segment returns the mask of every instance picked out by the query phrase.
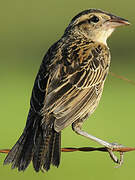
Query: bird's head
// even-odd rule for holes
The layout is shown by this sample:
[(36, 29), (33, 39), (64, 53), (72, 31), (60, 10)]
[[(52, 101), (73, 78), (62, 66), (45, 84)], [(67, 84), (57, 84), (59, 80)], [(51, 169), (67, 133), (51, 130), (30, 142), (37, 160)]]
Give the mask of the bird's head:
[(126, 20), (117, 16), (111, 14), (100, 10), (94, 9), (90, 9), (82, 12), (75, 16), (71, 21), (69, 25), (65, 31), (65, 33), (70, 33), (74, 35), (80, 35), (92, 40), (95, 41), (106, 44), (106, 41), (108, 37), (109, 37), (116, 27), (122, 26), (125, 25), (129, 25), (130, 23)]

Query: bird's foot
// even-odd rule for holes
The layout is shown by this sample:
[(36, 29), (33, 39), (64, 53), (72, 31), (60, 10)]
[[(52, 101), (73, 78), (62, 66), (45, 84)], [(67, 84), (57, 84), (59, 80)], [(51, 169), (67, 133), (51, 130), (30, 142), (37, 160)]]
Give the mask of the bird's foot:
[[(113, 161), (119, 165), (115, 167), (117, 168), (119, 167), (123, 164), (124, 158), (124, 152), (122, 152), (119, 150), (123, 148), (126, 147), (120, 144), (114, 143), (110, 143), (110, 145), (107, 149), (110, 156)], [(120, 158), (119, 158), (115, 155), (114, 154), (113, 150), (114, 151), (118, 151), (120, 154)]]

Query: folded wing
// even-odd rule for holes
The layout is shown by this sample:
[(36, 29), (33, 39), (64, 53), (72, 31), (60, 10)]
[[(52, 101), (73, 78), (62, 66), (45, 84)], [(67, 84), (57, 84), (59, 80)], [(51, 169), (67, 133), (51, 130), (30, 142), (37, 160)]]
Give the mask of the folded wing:
[[(103, 88), (104, 81), (108, 72), (109, 62), (110, 62), (109, 55), (109, 50), (107, 55), (103, 52), (105, 47), (99, 49), (97, 44), (94, 50), (90, 45), (86, 52), (86, 47), (81, 49), (78, 53), (78, 58), (77, 56), (75, 60), (71, 59), (71, 60), (67, 58), (68, 64), (60, 63), (58, 64), (56, 69), (53, 73), (53, 75), (48, 83), (48, 91), (45, 98), (45, 104), (43, 110), (43, 114), (52, 114), (55, 118), (55, 123), (54, 127), (57, 132), (61, 131), (63, 129), (78, 119), (84, 117), (88, 114), (92, 113), (94, 111), (96, 102), (100, 98)], [(44, 117), (43, 121), (46, 119)]]

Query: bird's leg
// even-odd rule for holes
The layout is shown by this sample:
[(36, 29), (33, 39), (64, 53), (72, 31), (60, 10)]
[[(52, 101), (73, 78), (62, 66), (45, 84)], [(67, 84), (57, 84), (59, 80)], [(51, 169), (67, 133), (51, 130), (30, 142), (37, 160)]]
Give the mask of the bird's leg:
[(117, 149), (118, 147), (118, 149), (124, 147), (123, 145), (120, 145), (116, 143), (109, 143), (94, 136), (90, 134), (89, 134), (86, 132), (82, 130), (81, 131), (82, 126), (82, 122), (77, 121), (73, 123), (72, 126), (73, 131), (74, 131), (78, 134), (88, 138), (106, 147), (107, 147), (108, 151), (109, 154), (111, 158), (114, 162), (120, 164), (118, 165), (122, 165), (123, 161), (123, 153), (120, 152), (120, 159), (116, 158), (118, 157), (114, 155), (113, 150), (113, 149)]

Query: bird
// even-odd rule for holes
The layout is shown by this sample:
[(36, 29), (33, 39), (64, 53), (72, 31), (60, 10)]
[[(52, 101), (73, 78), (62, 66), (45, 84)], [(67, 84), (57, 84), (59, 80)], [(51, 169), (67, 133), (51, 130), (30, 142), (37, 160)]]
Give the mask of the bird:
[(111, 57), (109, 48), (107, 44), (107, 39), (117, 27), (128, 25), (130, 24), (128, 20), (99, 9), (88, 9), (77, 14), (70, 22), (61, 38), (50, 47), (44, 57), (35, 80), (30, 101), (30, 107), (25, 127), (23, 132), (19, 139), (9, 152), (4, 161), (4, 164), (11, 164), (12, 169), (16, 168), (20, 171), (24, 171), (32, 161), (34, 170), (37, 172), (41, 171), (45, 172), (49, 170), (52, 165), (58, 167), (60, 166), (61, 148), (61, 131), (71, 125), (74, 132), (98, 143), (106, 147), (113, 161), (117, 163), (122, 163), (113, 153), (113, 149), (121, 147), (122, 145), (115, 143), (109, 143), (94, 136), (82, 130), (83, 122), (88, 119), (97, 107), (101, 98), (105, 81), (109, 71)]

